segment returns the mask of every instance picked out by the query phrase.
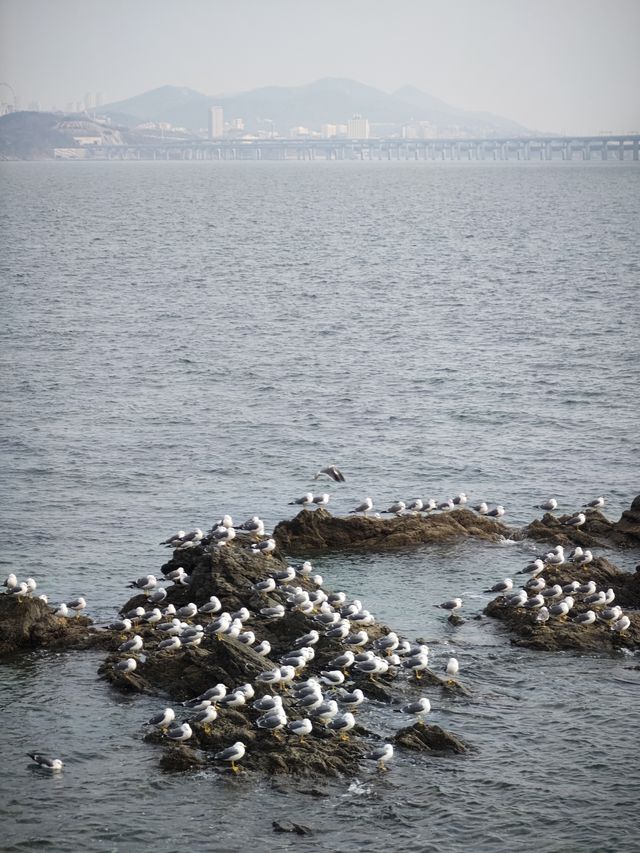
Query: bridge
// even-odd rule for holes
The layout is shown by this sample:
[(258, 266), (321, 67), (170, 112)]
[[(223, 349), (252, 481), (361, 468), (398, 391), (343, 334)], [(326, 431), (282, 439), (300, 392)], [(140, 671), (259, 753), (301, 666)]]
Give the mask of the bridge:
[(581, 159), (587, 161), (595, 159), (605, 161), (609, 159), (638, 161), (640, 157), (640, 134), (592, 136), (547, 136), (487, 138), (411, 139), (389, 138), (361, 139), (287, 139), (161, 140), (139, 143), (85, 145), (78, 149), (56, 149), (56, 157), (65, 159), (80, 155), (83, 160), (187, 160), (227, 161), (250, 160), (343, 160), (452, 161), (471, 160), (480, 161), (539, 160), (544, 161)]

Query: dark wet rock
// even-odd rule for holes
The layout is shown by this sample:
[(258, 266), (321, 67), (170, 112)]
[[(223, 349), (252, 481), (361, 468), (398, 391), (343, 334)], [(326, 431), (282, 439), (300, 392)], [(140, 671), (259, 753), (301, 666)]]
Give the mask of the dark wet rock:
[(621, 633), (615, 632), (605, 623), (598, 621), (591, 625), (581, 626), (572, 621), (574, 616), (589, 609), (576, 595), (574, 607), (567, 618), (551, 618), (545, 624), (536, 624), (536, 612), (508, 606), (504, 597), (499, 596), (487, 605), (485, 613), (504, 622), (513, 635), (512, 642), (516, 645), (546, 651), (569, 650), (594, 653), (613, 652), (622, 648), (635, 649), (640, 647), (640, 573), (623, 573), (606, 558), (600, 557), (582, 569), (570, 564), (547, 568), (541, 575), (549, 586), (557, 583), (562, 586), (576, 579), (583, 583), (594, 579), (598, 589), (613, 589), (615, 593), (614, 604), (619, 604), (631, 621), (629, 629)]
[(160, 766), (164, 771), (173, 772), (182, 772), (204, 766), (207, 762), (196, 751), (182, 743), (177, 743), (172, 745), (165, 752), (160, 760)]
[(618, 536), (626, 537), (627, 539), (631, 540), (630, 544), (640, 545), (640, 494), (633, 501), (629, 510), (624, 511), (619, 521), (614, 524), (615, 532)]
[(456, 735), (443, 729), (436, 725), (427, 725), (420, 722), (397, 731), (394, 740), (396, 744), (415, 751), (425, 752), (426, 751), (441, 754), (446, 754), (450, 753), (461, 754), (468, 752), (469, 748), (465, 742)]
[(578, 545), (589, 548), (596, 547), (638, 547), (640, 543), (640, 494), (633, 501), (629, 509), (624, 511), (620, 519), (616, 522), (609, 520), (601, 510), (585, 510), (586, 519), (584, 525), (578, 528), (567, 526), (566, 522), (575, 514), (557, 516), (552, 513), (545, 513), (542, 519), (536, 519), (521, 530), (515, 538), (530, 538), (535, 540), (548, 542), (553, 545)]
[(514, 532), (501, 522), (481, 516), (465, 508), (431, 515), (405, 515), (381, 519), (360, 515), (334, 516), (322, 507), (315, 510), (304, 509), (293, 519), (280, 522), (275, 529), (273, 535), (280, 548), (291, 554), (309, 554), (332, 550), (361, 550), (382, 551), (470, 536), (490, 541), (509, 536)]
[(289, 821), (282, 821), (274, 820), (272, 823), (273, 831), (279, 833), (293, 833), (299, 835), (309, 835), (313, 834), (311, 829), (309, 827)]
[(52, 608), (39, 598), (13, 596), (4, 593), (0, 597), (0, 656), (13, 653), (22, 650), (38, 648), (61, 649), (81, 649), (101, 645), (104, 639), (90, 629), (92, 621), (86, 616), (56, 617)]

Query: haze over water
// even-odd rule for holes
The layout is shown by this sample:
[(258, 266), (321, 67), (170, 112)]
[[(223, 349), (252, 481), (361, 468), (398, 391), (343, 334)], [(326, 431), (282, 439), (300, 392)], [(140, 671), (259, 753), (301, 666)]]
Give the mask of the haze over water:
[[(331, 511), (344, 513), (369, 494), (380, 509), (396, 498), (469, 496), (507, 506), (506, 521), (518, 527), (536, 515), (532, 505), (553, 494), (567, 512), (603, 493), (612, 519), (638, 494), (638, 311), (640, 172), (634, 163), (261, 163), (2, 163), (2, 363), (2, 562), (5, 574), (33, 575), (53, 602), (85, 593), (90, 616), (109, 620), (127, 597), (126, 582), (159, 569), (167, 554), (156, 543), (179, 528), (206, 527), (227, 510), (240, 520), (258, 512), (271, 526), (291, 512), (286, 502), (315, 486), (308, 480), (322, 464), (338, 463), (348, 481), (332, 487)], [(118, 695), (96, 678), (100, 654), (26, 655), (3, 667), (0, 696), (4, 719), (5, 768), (0, 799), (7, 850), (66, 849), (137, 851), (156, 849), (228, 850), (252, 844), (282, 850), (505, 850), (634, 850), (640, 777), (634, 745), (639, 739), (637, 658), (536, 654), (510, 646), (508, 636), (489, 620), (473, 620), (489, 599), (481, 590), (522, 567), (534, 546), (460, 543), (393, 554), (316, 560), (327, 586), (356, 595), (382, 620), (407, 636), (428, 638), (436, 669), (455, 651), (472, 700), (448, 699), (431, 690), (432, 721), (452, 730), (478, 748), (470, 757), (429, 759), (401, 752), (383, 779), (364, 767), (358, 779), (316, 783), (222, 778), (215, 772), (170, 777), (159, 773), (157, 749), (142, 743), (143, 723), (163, 700)], [(30, 771), (24, 752), (34, 749), (64, 755), (67, 769), (54, 780)], [(460, 593), (468, 621), (455, 630), (432, 604)], [(365, 723), (382, 733), (404, 725), (391, 710), (370, 704)], [(315, 829), (308, 839), (273, 836), (271, 820), (294, 819)], [(620, 568), (632, 571), (638, 553), (607, 554)]]

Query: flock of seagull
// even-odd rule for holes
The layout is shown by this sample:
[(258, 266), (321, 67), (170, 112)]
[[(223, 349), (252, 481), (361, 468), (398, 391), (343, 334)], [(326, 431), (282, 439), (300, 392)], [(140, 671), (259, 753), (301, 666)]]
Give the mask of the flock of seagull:
[[(279, 603), (251, 612), (245, 607), (232, 613), (223, 610), (221, 601), (214, 595), (199, 608), (193, 601), (177, 609), (172, 603), (161, 609), (167, 591), (153, 574), (133, 580), (128, 586), (144, 593), (150, 609), (138, 605), (108, 627), (123, 634), (115, 669), (124, 674), (134, 672), (148, 651), (137, 627), (151, 626), (157, 639), (153, 652), (164, 655), (226, 634), (266, 658), (272, 651), (267, 639), (259, 641), (257, 624), (286, 618), (289, 612), (300, 612), (312, 618), (315, 627), (295, 640), (293, 647), (280, 657), (279, 665), (258, 675), (255, 684), (275, 690), (256, 699), (254, 685), (247, 683), (231, 687), (220, 682), (183, 705), (185, 719), (178, 721), (174, 709), (169, 707), (150, 719), (147, 724), (159, 728), (170, 741), (189, 741), (197, 727), (209, 732), (221, 708), (250, 708), (254, 725), (279, 737), (282, 729), (302, 740), (319, 725), (345, 739), (356, 724), (355, 711), (366, 700), (361, 688), (347, 689), (350, 672), (368, 676), (406, 672), (418, 682), (429, 664), (429, 649), (425, 644), (411, 643), (392, 632), (371, 641), (366, 628), (376, 621), (358, 598), (348, 601), (345, 592), (324, 593), (322, 580), (309, 561), (270, 572), (253, 586), (253, 593), (280, 597)], [(573, 616), (576, 624), (587, 626), (599, 620), (619, 632), (626, 630), (631, 622), (618, 605), (613, 606), (614, 590), (597, 590), (595, 582), (575, 580), (565, 585), (548, 586), (540, 575), (546, 567), (570, 563), (580, 569), (594, 560), (591, 552), (578, 546), (566, 557), (562, 546), (557, 546), (526, 565), (521, 573), (530, 577), (518, 590), (508, 577), (484, 592), (502, 594), (507, 606), (532, 611), (539, 625), (553, 617), (565, 619), (579, 600), (590, 609)], [(274, 539), (265, 535), (265, 522), (255, 515), (235, 527), (231, 515), (224, 515), (206, 534), (199, 528), (189, 532), (181, 530), (159, 543), (178, 552), (199, 546), (212, 549), (224, 547), (241, 533), (252, 537), (251, 550), (259, 557), (266, 557), (277, 547)], [(464, 492), (439, 504), (433, 499), (394, 502), (381, 512), (391, 514), (445, 512), (468, 503)], [(315, 658), (315, 647), (323, 636), (340, 642), (344, 648), (319, 674), (303, 678), (305, 668)], [(4, 582), (7, 594), (22, 598), (34, 595), (37, 585), (32, 577), (21, 583), (13, 573)], [(234, 773), (246, 752), (246, 745), (239, 741), (216, 753), (215, 759), (229, 764)], [(430, 699), (423, 696), (400, 709), (421, 722), (431, 709)], [(565, 523), (575, 528), (586, 522), (586, 513), (605, 505), (603, 496), (586, 504)], [(53, 610), (58, 617), (76, 615), (86, 608), (86, 601), (81, 595)], [(393, 757), (393, 745), (386, 742), (366, 755), (383, 769)], [(63, 761), (37, 753), (27, 753), (41, 768), (54, 772), (62, 769)], [(305, 506), (327, 506), (330, 495), (309, 493), (290, 503)], [(163, 578), (177, 586), (189, 587), (190, 577), (181, 566)], [(484, 501), (472, 507), (479, 514), (498, 518), (506, 512), (502, 504), (490, 509)], [(458, 596), (436, 605), (454, 616), (464, 605)], [(315, 477), (326, 476), (337, 482), (344, 482), (344, 475), (333, 465), (318, 471)], [(450, 657), (444, 669), (451, 680), (459, 671), (458, 659)], [(374, 507), (369, 496), (350, 512), (368, 514)], [(288, 716), (279, 690), (286, 690), (296, 715)], [(559, 504), (552, 497), (537, 507), (553, 512)], [(301, 576), (313, 582), (310, 592), (295, 582)]]
[[(310, 561), (269, 572), (251, 588), (254, 593), (279, 597), (280, 603), (263, 607), (253, 614), (245, 606), (232, 613), (223, 610), (219, 599), (214, 595), (202, 606), (191, 603), (177, 609), (171, 604), (163, 610), (135, 608), (109, 627), (119, 631), (135, 631), (135, 620), (156, 625), (156, 633), (164, 638), (157, 644), (156, 651), (166, 653), (222, 635), (233, 637), (262, 656), (268, 656), (272, 649), (267, 639), (258, 642), (259, 623), (285, 619), (288, 613), (301, 612), (311, 617), (315, 627), (294, 640), (292, 647), (281, 655), (277, 666), (258, 675), (254, 684), (248, 683), (233, 687), (218, 683), (183, 705), (187, 718), (178, 722), (174, 708), (167, 707), (149, 720), (148, 724), (159, 728), (169, 740), (181, 742), (190, 739), (198, 727), (209, 733), (218, 715), (218, 709), (245, 707), (253, 717), (254, 726), (279, 737), (282, 730), (302, 740), (318, 725), (346, 739), (356, 724), (354, 711), (367, 700), (360, 688), (345, 689), (351, 672), (366, 676), (405, 671), (418, 681), (429, 663), (429, 648), (423, 644), (411, 643), (392, 632), (371, 641), (366, 627), (375, 624), (375, 617), (358, 599), (348, 600), (344, 592), (326, 593), (322, 588), (322, 577), (314, 573)], [(303, 678), (304, 671), (315, 656), (315, 648), (322, 636), (340, 642), (344, 648), (318, 675)], [(215, 759), (229, 763), (235, 773), (246, 751), (246, 745), (240, 741), (215, 754)], [(135, 580), (131, 585), (143, 591), (154, 604), (161, 603), (165, 589), (156, 589), (157, 579), (150, 575)], [(432, 709), (428, 697), (421, 697), (401, 708), (402, 712), (421, 720)], [(382, 769), (393, 756), (393, 744), (386, 743), (370, 751), (366, 758), (376, 761)], [(129, 655), (142, 652), (143, 638), (136, 633), (119, 647), (120, 652)], [(117, 662), (116, 668), (123, 673), (132, 672), (137, 666), (136, 658), (128, 656)], [(451, 680), (457, 674), (460, 666), (455, 658), (449, 658), (444, 669)], [(280, 692), (286, 690), (297, 716), (288, 716)], [(314, 582), (310, 592), (294, 582), (302, 576)], [(188, 586), (188, 581), (177, 570), (166, 578)], [(274, 690), (255, 699), (256, 685)]]

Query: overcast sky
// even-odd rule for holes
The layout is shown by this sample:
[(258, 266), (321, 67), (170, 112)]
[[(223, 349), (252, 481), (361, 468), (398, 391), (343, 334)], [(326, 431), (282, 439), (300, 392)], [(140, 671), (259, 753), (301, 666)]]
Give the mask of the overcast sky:
[[(409, 83), (461, 108), (495, 112), (533, 129), (573, 133), (640, 130), (640, 0), (353, 0), (0, 0), (0, 81), (11, 84), (24, 108), (32, 100), (48, 108), (82, 100), (86, 92), (102, 92), (104, 102), (120, 100), (165, 84), (188, 86), (210, 95), (241, 91), (265, 85), (300, 85), (327, 76), (349, 77), (389, 92)], [(1, 87), (0, 101), (10, 101), (8, 88)]]

